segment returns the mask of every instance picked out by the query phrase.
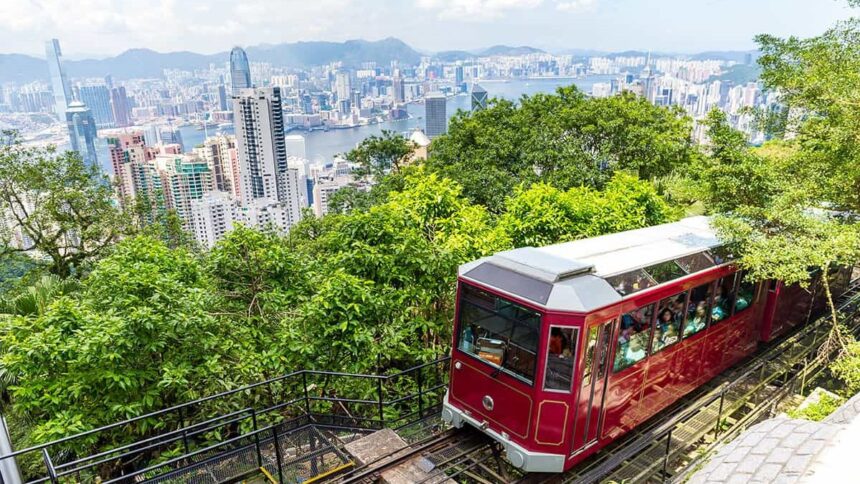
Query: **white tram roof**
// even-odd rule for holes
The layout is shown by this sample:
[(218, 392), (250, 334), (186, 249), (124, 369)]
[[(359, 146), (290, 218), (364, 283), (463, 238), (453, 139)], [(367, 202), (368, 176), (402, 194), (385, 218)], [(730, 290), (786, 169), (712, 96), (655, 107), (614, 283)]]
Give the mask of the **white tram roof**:
[(551, 310), (588, 312), (611, 304), (634, 292), (721, 264), (725, 256), (715, 251), (721, 244), (706, 216), (686, 218), (677, 222), (601, 236), (538, 248), (528, 247), (506, 251), (460, 266), (460, 276), (492, 287), (502, 292), (525, 298)]

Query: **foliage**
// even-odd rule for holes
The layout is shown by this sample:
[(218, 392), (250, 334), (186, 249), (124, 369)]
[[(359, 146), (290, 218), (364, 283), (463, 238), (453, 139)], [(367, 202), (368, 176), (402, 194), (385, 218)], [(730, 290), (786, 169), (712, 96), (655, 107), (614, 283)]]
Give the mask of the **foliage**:
[(838, 392), (843, 396), (849, 398), (860, 392), (860, 342), (855, 341), (850, 343), (845, 351), (829, 366), (832, 372), (844, 385)]
[[(76, 152), (57, 153), (54, 148), (29, 148), (15, 142), (0, 148), (0, 211), (9, 218), (8, 222), (0, 224), (0, 253), (36, 251), (51, 260), (49, 271), (61, 277), (79, 275), (84, 265), (95, 259), (108, 247), (115, 243), (126, 229), (126, 220), (112, 200), (112, 190), (96, 166), (87, 166)], [(19, 229), (23, 237), (17, 241), (13, 231)]]
[(640, 181), (633, 176), (618, 171), (602, 192), (585, 187), (573, 188), (565, 192), (543, 183), (536, 184), (527, 189), (520, 187), (507, 202), (507, 208), (500, 220), (500, 227), (509, 235), (515, 247), (530, 246), (540, 246), (608, 233), (639, 228), (666, 222), (672, 218), (672, 211), (656, 192), (650, 183)]
[(788, 415), (792, 418), (809, 420), (817, 422), (823, 420), (837, 409), (844, 403), (844, 399), (833, 395), (828, 392), (820, 392), (818, 401), (812, 403), (801, 409), (795, 409), (788, 412)]
[(4, 300), (0, 301), (0, 314), (27, 316), (40, 316), (44, 314), (51, 302), (59, 297), (73, 294), (80, 289), (80, 283), (74, 279), (61, 279), (57, 276), (52, 274), (45, 274), (30, 285), (24, 287), (16, 293), (7, 294)]
[(378, 178), (393, 171), (398, 171), (408, 160), (415, 147), (412, 142), (394, 131), (383, 130), (379, 136), (375, 135), (365, 138), (358, 146), (347, 153), (345, 157), (348, 161), (358, 166), (355, 175), (361, 178), (366, 177)]
[(561, 189), (583, 186), (600, 189), (610, 178), (614, 169), (629, 170), (644, 179), (667, 175), (677, 167), (690, 163), (698, 155), (690, 139), (691, 121), (679, 111), (654, 106), (644, 99), (629, 93), (607, 98), (590, 98), (571, 86), (557, 90), (557, 94), (539, 94), (531, 97), (525, 96), (517, 104), (504, 100), (492, 100), (487, 109), (475, 112), (459, 112), (450, 120), (448, 133), (434, 140), (428, 165), (430, 169), (456, 181), (464, 187), (464, 194), (473, 202), (484, 205), (494, 213), (502, 212), (506, 196), (521, 184), (542, 181)]
[(27, 275), (38, 270), (38, 262), (24, 254), (18, 253), (10, 253), (0, 257), (0, 295), (4, 295), (14, 288), (25, 279)]

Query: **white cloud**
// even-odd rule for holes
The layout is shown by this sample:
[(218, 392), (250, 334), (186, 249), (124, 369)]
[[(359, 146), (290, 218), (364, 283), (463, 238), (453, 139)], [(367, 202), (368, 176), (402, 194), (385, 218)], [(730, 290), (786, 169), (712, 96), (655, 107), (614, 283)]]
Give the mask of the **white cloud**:
[(509, 11), (531, 9), (539, 6), (543, 0), (417, 0), (417, 7), (426, 10), (438, 11), (439, 18), (448, 19), (455, 19), (464, 21), (485, 20), (497, 18)]
[(596, 7), (597, 0), (558, 0), (556, 3), (556, 8), (561, 11), (571, 12), (582, 11), (587, 11), (592, 9)]

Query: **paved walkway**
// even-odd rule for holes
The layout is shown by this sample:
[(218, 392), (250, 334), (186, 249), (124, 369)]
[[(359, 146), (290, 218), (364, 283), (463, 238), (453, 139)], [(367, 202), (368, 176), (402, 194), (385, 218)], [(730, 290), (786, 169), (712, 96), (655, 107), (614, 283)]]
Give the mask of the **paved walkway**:
[(690, 478), (689, 482), (696, 484), (735, 483), (813, 483), (860, 482), (858, 449), (860, 449), (860, 395), (856, 395), (822, 422), (813, 422), (780, 416), (755, 425), (725, 446), (699, 471)]

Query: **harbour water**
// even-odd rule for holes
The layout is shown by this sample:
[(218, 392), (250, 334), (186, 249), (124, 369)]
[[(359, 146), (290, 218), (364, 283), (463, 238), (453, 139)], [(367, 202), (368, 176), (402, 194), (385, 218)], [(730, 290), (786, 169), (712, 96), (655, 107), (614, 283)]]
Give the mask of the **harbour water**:
[[(371, 125), (365, 125), (347, 129), (322, 130), (309, 132), (297, 131), (292, 132), (303, 135), (306, 140), (307, 157), (312, 161), (330, 162), (336, 155), (349, 151), (368, 136), (380, 134), (384, 129), (406, 134), (417, 127), (424, 128), (424, 104), (409, 104), (406, 109), (411, 117), (407, 119), (387, 121)], [(585, 92), (590, 92), (596, 82), (607, 82), (614, 76), (590, 76), (586, 78), (564, 78), (491, 81), (483, 81), (479, 84), (488, 91), (489, 98), (502, 98), (515, 101), (526, 95), (554, 92), (557, 88), (573, 84)], [(216, 130), (212, 129), (206, 133), (195, 126), (188, 125), (180, 128), (184, 146), (187, 151), (202, 143), (206, 134), (213, 135)], [(470, 110), (470, 98), (467, 93), (449, 98), (447, 102), (447, 113), (450, 118), (459, 110)], [(112, 172), (105, 145), (98, 155), (100, 161), (106, 172)], [(232, 129), (228, 129), (224, 132), (232, 134)]]

